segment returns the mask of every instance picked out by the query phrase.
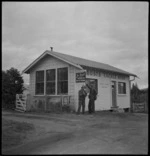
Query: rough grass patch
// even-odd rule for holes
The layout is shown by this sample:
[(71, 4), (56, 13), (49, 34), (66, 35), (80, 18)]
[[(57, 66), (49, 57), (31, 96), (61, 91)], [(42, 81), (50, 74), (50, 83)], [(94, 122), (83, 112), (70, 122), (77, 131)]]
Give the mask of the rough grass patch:
[(2, 149), (5, 149), (18, 145), (26, 138), (27, 134), (28, 133), (34, 130), (35, 129), (33, 124), (28, 123), (24, 122), (18, 122), (10, 120), (7, 120), (2, 118)]

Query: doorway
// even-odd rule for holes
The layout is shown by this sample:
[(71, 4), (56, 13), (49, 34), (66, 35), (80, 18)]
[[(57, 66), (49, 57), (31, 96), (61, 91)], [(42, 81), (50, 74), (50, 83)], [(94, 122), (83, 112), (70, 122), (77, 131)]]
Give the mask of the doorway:
[(114, 81), (113, 80), (111, 84), (112, 92), (112, 107), (117, 107), (116, 94), (116, 82)]
[[(98, 86), (97, 79), (94, 79), (86, 78), (86, 82), (85, 83), (93, 86), (97, 93), (98, 93)], [(87, 89), (89, 93), (89, 89), (87, 87)]]

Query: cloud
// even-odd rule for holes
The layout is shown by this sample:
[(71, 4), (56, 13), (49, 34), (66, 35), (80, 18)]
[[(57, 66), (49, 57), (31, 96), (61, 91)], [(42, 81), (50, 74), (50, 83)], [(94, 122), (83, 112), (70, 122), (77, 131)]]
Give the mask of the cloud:
[(31, 48), (29, 49), (23, 46), (19, 46), (11, 43), (9, 42), (2, 42), (2, 67), (5, 71), (6, 70), (13, 66), (14, 67), (18, 69), (20, 70), (18, 71), (22, 71), (27, 65), (28, 64), (32, 62), (30, 61), (32, 61), (37, 57), (38, 57), (41, 52), (38, 55), (37, 50), (36, 48)]
[(147, 67), (148, 58), (148, 3), (144, 2), (70, 2), (12, 2), (14, 3), (7, 2), (3, 2), (2, 9), (2, 68), (7, 69), (13, 66), (22, 70), (47, 49), (53, 45), (55, 51), (64, 53), (109, 64), (136, 74), (142, 78), (138, 81), (140, 86), (148, 85), (148, 65)]

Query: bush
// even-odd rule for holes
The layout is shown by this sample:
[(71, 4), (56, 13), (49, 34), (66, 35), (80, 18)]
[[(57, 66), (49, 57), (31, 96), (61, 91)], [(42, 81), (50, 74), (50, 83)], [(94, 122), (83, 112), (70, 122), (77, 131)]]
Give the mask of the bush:
[(24, 82), (22, 77), (18, 70), (14, 68), (12, 68), (6, 71), (2, 71), (2, 107), (4, 108), (11, 109), (15, 108), (16, 93), (17, 94), (22, 94), (23, 90), (23, 84)]
[(71, 112), (71, 109), (69, 105), (63, 105), (62, 108), (63, 113), (64, 112), (69, 112), (67, 113)]

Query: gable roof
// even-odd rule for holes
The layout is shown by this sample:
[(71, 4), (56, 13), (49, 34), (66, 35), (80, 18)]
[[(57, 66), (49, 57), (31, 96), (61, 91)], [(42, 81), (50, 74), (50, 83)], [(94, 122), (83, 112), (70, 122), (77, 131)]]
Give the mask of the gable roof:
[(136, 75), (123, 70), (109, 65), (107, 64), (102, 63), (94, 61), (81, 58), (65, 54), (60, 53), (58, 52), (46, 50), (45, 52), (34, 61), (25, 69), (24, 68), (23, 73), (29, 73), (30, 69), (40, 60), (46, 55), (50, 55), (59, 59), (80, 69), (84, 69), (82, 67), (84, 66), (96, 68), (103, 70), (114, 72), (122, 74), (129, 75), (137, 77)]

